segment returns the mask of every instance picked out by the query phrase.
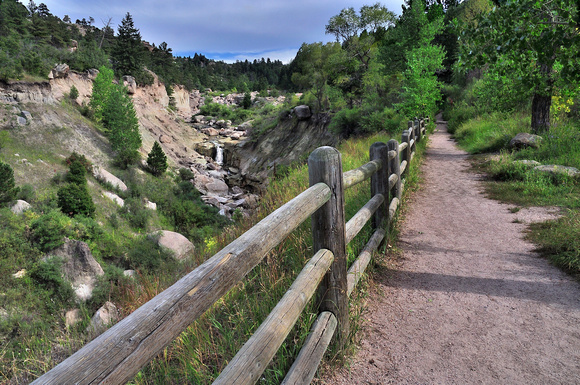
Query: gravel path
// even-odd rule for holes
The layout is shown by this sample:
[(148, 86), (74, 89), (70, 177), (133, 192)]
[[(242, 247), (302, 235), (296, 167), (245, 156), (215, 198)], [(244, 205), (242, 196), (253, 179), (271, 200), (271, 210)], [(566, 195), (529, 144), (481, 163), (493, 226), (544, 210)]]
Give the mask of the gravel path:
[(470, 171), (467, 154), (457, 148), (447, 132), (445, 122), (438, 122), (436, 132), (431, 136), (424, 166), (424, 186), (413, 197), (404, 220), (399, 244), (404, 257), (392, 267), (380, 270), (368, 302), (368, 310), (365, 316), (365, 333), (358, 352), (348, 366), (316, 381), (321, 384), (580, 384), (580, 284), (534, 253), (534, 246), (522, 238), (526, 222), (544, 220), (555, 215), (544, 209), (524, 209), (512, 214), (506, 205), (486, 198), (482, 193), (483, 187), (479, 176)]

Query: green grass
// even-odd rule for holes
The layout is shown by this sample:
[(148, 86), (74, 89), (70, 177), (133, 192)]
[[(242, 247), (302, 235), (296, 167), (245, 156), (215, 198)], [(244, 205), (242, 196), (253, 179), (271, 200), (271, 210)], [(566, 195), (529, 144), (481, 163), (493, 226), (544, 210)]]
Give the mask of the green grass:
[(544, 133), (541, 146), (537, 149), (529, 148), (517, 152), (507, 149), (507, 143), (517, 132), (528, 132), (524, 117), (520, 114), (509, 115), (503, 114), (489, 114), (468, 121), (456, 129), (455, 136), (461, 146), (472, 154), (500, 151), (500, 155), (482, 163), (476, 161), (478, 167), (489, 176), (490, 180), (486, 185), (486, 191), (491, 198), (521, 206), (558, 206), (568, 210), (566, 216), (558, 220), (530, 226), (528, 238), (538, 245), (539, 250), (556, 265), (574, 273), (580, 273), (580, 245), (578, 241), (578, 220), (580, 213), (580, 178), (548, 175), (516, 161), (523, 160), (534, 160), (544, 164), (568, 166), (580, 169), (580, 122), (571, 120), (551, 128), (549, 132)]

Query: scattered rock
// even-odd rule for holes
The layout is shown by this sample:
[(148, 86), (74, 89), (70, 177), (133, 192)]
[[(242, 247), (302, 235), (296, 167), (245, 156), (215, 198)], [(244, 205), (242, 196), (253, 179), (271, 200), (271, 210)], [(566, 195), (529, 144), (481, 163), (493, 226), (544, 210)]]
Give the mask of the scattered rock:
[(26, 274), (27, 271), (24, 269), (23, 269), (19, 271), (18, 272), (13, 274), (12, 276), (17, 279), (23, 278)]
[(213, 128), (209, 127), (201, 129), (201, 132), (209, 136), (217, 136), (219, 135), (219, 131)]
[(106, 330), (108, 326), (109, 326), (117, 321), (119, 317), (117, 308), (111, 301), (107, 301), (102, 307), (98, 309), (94, 316), (92, 317), (91, 322), (88, 328), (89, 331), (94, 334), (99, 334)]
[(541, 163), (533, 160), (517, 160), (513, 162), (513, 163), (527, 166), (532, 167), (541, 165)]
[(510, 148), (519, 149), (528, 148), (526, 147), (538, 148), (540, 145), (543, 138), (537, 135), (526, 133), (518, 133), (515, 137), (510, 140), (509, 145)]
[(80, 309), (74, 309), (66, 312), (65, 317), (65, 325), (68, 329), (69, 328), (75, 325), (79, 322), (81, 321)]
[(31, 121), (32, 120), (32, 116), (30, 112), (26, 111), (22, 111), (21, 113), (23, 118), (24, 118), (28, 121)]
[(227, 184), (223, 181), (219, 179), (212, 179), (211, 182), (210, 182), (205, 185), (206, 191), (207, 189), (207, 194), (211, 195), (224, 196), (228, 194), (229, 190), (229, 188)]
[(573, 167), (564, 166), (556, 165), (543, 165), (534, 167), (534, 169), (543, 172), (547, 173), (554, 174), (566, 175), (572, 177), (580, 177), (580, 171)]
[(31, 208), (30, 204), (23, 200), (17, 200), (15, 204), (11, 207), (11, 210), (14, 214), (19, 215), (23, 213), (25, 211)]
[[(68, 77), (70, 70), (69, 66), (68, 65), (63, 63), (64, 64), (58, 64), (51, 70), (52, 79), (64, 78)], [(50, 75), (49, 78), (51, 78)]]
[(145, 206), (147, 209), (154, 210), (154, 211), (157, 210), (157, 204), (153, 202), (148, 201), (150, 200), (145, 199)]
[(51, 252), (50, 256), (63, 259), (62, 271), (64, 276), (71, 284), (78, 299), (82, 301), (85, 301), (91, 298), (93, 290), (97, 282), (97, 277), (104, 275), (104, 271), (98, 262), (94, 259), (88, 246), (85, 242), (65, 238), (65, 243), (60, 247)]
[(97, 76), (99, 74), (99, 70), (92, 68), (93, 69), (88, 69), (86, 72), (89, 78), (89, 79), (94, 80)]
[(201, 115), (197, 115), (193, 116), (193, 121), (196, 123), (203, 123), (205, 120), (205, 116)]
[(181, 234), (172, 231), (162, 230), (148, 235), (148, 238), (156, 241), (158, 245), (171, 251), (176, 259), (181, 260), (185, 258), (194, 251), (194, 247), (193, 243), (189, 241), (186, 237)]
[(310, 108), (306, 105), (301, 105), (294, 108), (294, 112), (298, 119), (301, 120), (305, 120), (309, 119), (312, 115)]
[(123, 274), (125, 277), (129, 277), (133, 278), (134, 277), (136, 273), (135, 270), (125, 270), (123, 273)]
[(136, 81), (134, 77), (126, 75), (127, 76), (123, 76), (123, 83), (127, 88), (129, 94), (135, 94), (137, 87)]
[(127, 186), (118, 178), (103, 168), (98, 166), (93, 166), (93, 174), (95, 178), (100, 180), (106, 183), (110, 183), (114, 187), (118, 189), (123, 192), (128, 190)]
[(19, 126), (25, 126), (27, 122), (27, 121), (24, 117), (20, 116), (19, 115), (16, 119), (16, 124)]
[(171, 138), (167, 135), (161, 135), (159, 138), (159, 142), (162, 144), (167, 144), (172, 143), (172, 142)]
[(124, 207), (124, 200), (116, 194), (106, 191), (104, 193), (103, 191), (103, 196), (107, 197), (108, 198), (117, 204), (118, 206), (123, 207)]

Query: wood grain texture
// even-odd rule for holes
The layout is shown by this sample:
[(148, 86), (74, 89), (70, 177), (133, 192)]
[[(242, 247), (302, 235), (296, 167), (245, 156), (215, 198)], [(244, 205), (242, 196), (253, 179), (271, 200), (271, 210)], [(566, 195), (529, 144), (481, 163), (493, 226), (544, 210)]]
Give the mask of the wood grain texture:
[(324, 146), (319, 148), (312, 152), (308, 159), (309, 173), (309, 181), (311, 185), (323, 183), (330, 187), (332, 193), (330, 200), (314, 213), (312, 218), (313, 250), (327, 249), (333, 252), (335, 258), (330, 270), (321, 283), (319, 290), (319, 295), (321, 299), (320, 310), (333, 312), (338, 321), (338, 328), (336, 336), (339, 349), (344, 346), (348, 337), (349, 329), (349, 317), (346, 274), (347, 274), (346, 237), (345, 229), (344, 196), (341, 155), (339, 151), (331, 147)]
[(372, 255), (376, 250), (386, 235), (386, 231), (383, 229), (377, 229), (373, 234), (363, 250), (352, 265), (348, 271), (347, 279), (348, 281), (348, 296), (350, 296), (366, 269), (371, 259)]
[(389, 217), (391, 221), (392, 221), (395, 216), (397, 209), (399, 205), (400, 201), (398, 198), (393, 198), (389, 206)]
[(227, 385), (231, 384), (242, 385), (254, 384), (260, 377), (286, 338), (305, 307), (310, 300), (334, 259), (331, 251), (322, 249), (308, 262), (284, 296), (252, 336), (231, 361), (214, 382), (213, 385)]
[(403, 176), (404, 175), (407, 168), (408, 162), (405, 160), (401, 162), (400, 167), (400, 172)]
[(389, 161), (389, 166), (390, 174), (393, 174), (397, 176), (397, 180), (394, 186), (390, 189), (389, 193), (388, 202), (389, 202), (395, 197), (400, 199), (402, 195), (401, 182), (400, 162), (399, 147), (399, 143), (395, 139), (391, 139), (387, 144), (389, 151), (395, 152), (395, 157)]
[(363, 227), (382, 204), (386, 200), (382, 194), (377, 194), (370, 200), (347, 222), (346, 227), (346, 244), (349, 244), (356, 235), (360, 232)]
[(262, 260), (263, 256), (275, 246), (330, 198), (332, 190), (324, 184), (320, 183), (313, 186), (272, 213), (200, 266), (95, 339), (80, 350), (34, 382), (36, 384), (84, 384), (95, 383), (118, 384), (125, 383), (134, 377), (137, 372), (213, 304), (235, 285), (256, 265)]
[(335, 316), (329, 312), (322, 312), (318, 317), (313, 326), (298, 356), (286, 376), (281, 385), (306, 385), (310, 384), (331, 340), (337, 326), (337, 321)]
[(388, 197), (389, 187), (388, 189), (389, 167), (389, 150), (386, 144), (381, 142), (376, 142), (371, 145), (369, 152), (370, 159), (379, 161), (386, 166), (372, 175), (371, 178), (371, 198), (379, 194), (383, 196), (383, 201), (380, 206), (376, 209), (373, 218), (373, 228), (388, 227), (388, 205), (383, 203)]
[(378, 160), (372, 160), (356, 169), (351, 170), (343, 173), (343, 186), (345, 190), (370, 178), (373, 174), (382, 169), (382, 163), (380, 159)]

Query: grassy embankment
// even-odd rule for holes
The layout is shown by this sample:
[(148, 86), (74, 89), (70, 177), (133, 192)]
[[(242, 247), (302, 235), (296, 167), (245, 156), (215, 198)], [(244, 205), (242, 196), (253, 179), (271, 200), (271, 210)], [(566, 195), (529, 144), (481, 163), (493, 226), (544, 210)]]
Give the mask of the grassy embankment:
[(555, 176), (541, 173), (517, 161), (522, 160), (534, 160), (544, 165), (554, 165), (569, 166), (580, 169), (580, 122), (570, 119), (559, 119), (547, 133), (543, 134), (543, 140), (539, 149), (529, 148), (517, 152), (508, 150), (509, 140), (518, 133), (526, 130), (522, 127), (529, 127), (529, 113), (499, 113), (485, 114), (458, 124), (453, 111), (449, 116), (449, 127), (462, 148), (473, 154), (492, 152), (500, 152), (498, 156), (479, 164), (488, 175), (491, 181), (485, 186), (490, 197), (516, 205), (515, 210), (521, 206), (556, 206), (562, 208), (563, 216), (557, 220), (531, 225), (528, 238), (538, 245), (539, 250), (555, 264), (574, 274), (580, 273), (580, 179), (561, 175)]

